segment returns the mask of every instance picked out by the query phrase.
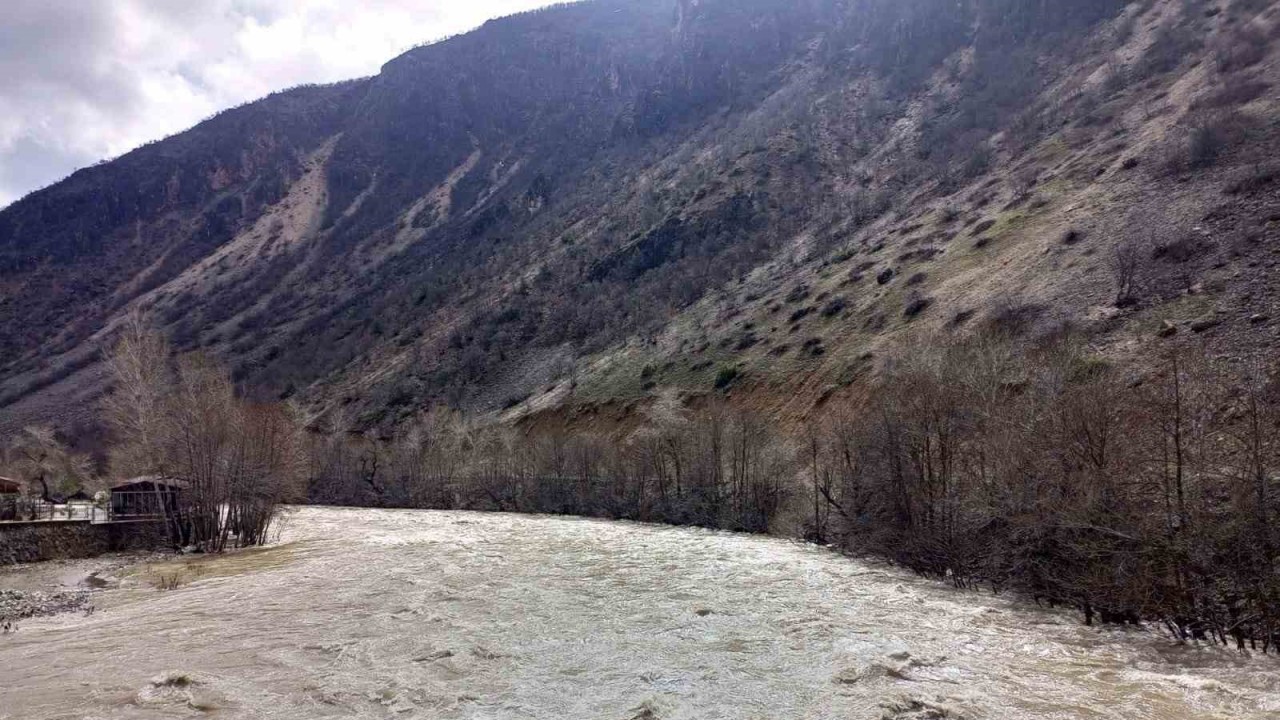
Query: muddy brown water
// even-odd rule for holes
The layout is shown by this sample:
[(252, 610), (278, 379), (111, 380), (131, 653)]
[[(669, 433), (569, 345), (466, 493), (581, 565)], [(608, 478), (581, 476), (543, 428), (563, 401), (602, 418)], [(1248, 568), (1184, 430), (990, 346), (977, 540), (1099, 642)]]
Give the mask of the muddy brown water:
[(982, 718), (1246, 719), (1280, 717), (1280, 661), (1217, 648), (1180, 647), (1155, 633), (1084, 628), (1069, 615), (1030, 608), (1002, 598), (963, 592), (786, 540), (620, 523), (505, 515), (305, 508), (291, 512), (278, 548), (175, 565), (179, 589), (159, 590), (142, 571), (96, 596), (97, 613), (26, 621), (16, 634), (0, 636), (0, 718), (325, 718), (612, 719), (655, 718), (741, 719)]

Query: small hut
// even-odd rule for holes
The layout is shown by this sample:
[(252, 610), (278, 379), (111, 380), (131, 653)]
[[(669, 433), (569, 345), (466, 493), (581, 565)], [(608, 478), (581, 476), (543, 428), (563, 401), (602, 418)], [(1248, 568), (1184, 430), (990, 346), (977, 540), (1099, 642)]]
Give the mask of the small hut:
[(131, 480), (112, 487), (110, 493), (111, 520), (134, 520), (162, 518), (177, 512), (179, 506), (179, 501), (182, 490), (178, 481), (169, 478), (151, 477), (144, 477)]
[(8, 478), (0, 477), (0, 521), (13, 521), (19, 519), (20, 512), (18, 507), (22, 488), (22, 484)]

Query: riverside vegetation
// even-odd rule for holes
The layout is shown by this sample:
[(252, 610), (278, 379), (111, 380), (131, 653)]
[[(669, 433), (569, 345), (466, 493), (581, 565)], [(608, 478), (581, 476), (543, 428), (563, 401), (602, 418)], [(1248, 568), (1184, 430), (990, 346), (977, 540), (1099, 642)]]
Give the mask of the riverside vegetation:
[[(217, 364), (200, 356), (174, 359), (163, 337), (135, 318), (110, 360), (117, 383), (104, 408), (113, 433), (112, 473), (181, 478), (184, 500), (168, 514), (175, 543), (213, 552), (265, 542), (280, 503), (305, 499), (318, 504), (564, 514), (797, 536), (854, 553), (875, 555), (960, 587), (1020, 593), (1033, 600), (1078, 608), (1086, 623), (1158, 623), (1179, 639), (1228, 643), (1242, 649), (1280, 652), (1280, 541), (1275, 524), (1280, 516), (1280, 387), (1274, 363), (1219, 363), (1186, 346), (1163, 357), (1158, 373), (1139, 379), (1093, 355), (1067, 331), (1032, 341), (989, 333), (956, 343), (917, 344), (886, 359), (873, 387), (859, 400), (834, 403), (798, 432), (789, 432), (719, 395), (689, 403), (672, 398), (638, 428), (597, 433), (568, 426), (519, 428), (440, 410), (390, 436), (349, 431), (340, 418), (304, 429), (294, 408), (247, 403)], [(45, 478), (69, 483), (54, 467), (36, 466)]]
[[(1079, 608), (1086, 622), (1158, 622), (1177, 637), (1275, 652), (1280, 636), (1276, 469), (1280, 463), (1275, 278), (1280, 199), (1280, 106), (1273, 93), (1280, 6), (1264, 0), (1081, 0), (1074, 2), (891, 0), (598, 0), (495, 21), (476, 32), (402, 54), (374, 78), (280, 93), (33, 194), (0, 212), (0, 340), (12, 355), (0, 367), (0, 419), (7, 428), (50, 421), (118, 476), (167, 475), (190, 485), (172, 521), (174, 541), (212, 551), (266, 540), (280, 502), (563, 513), (791, 535), (887, 558), (934, 578)], [(40, 429), (13, 441), (5, 468), (48, 494), (86, 482), (96, 468)], [(634, 409), (623, 427), (586, 429), (556, 416), (621, 400)], [(132, 317), (147, 311), (169, 341)]]
[(623, 438), (568, 430), (533, 431), (471, 424), (457, 415), (441, 414), (389, 438), (333, 433), (312, 438), (309, 499), (317, 503), (569, 514), (797, 535), (851, 552), (877, 555), (960, 587), (1019, 592), (1038, 601), (1077, 607), (1087, 623), (1160, 623), (1179, 639), (1228, 643), (1243, 648), (1280, 652), (1280, 549), (1276, 538), (1280, 499), (1273, 479), (1280, 470), (1280, 389), (1271, 366), (1224, 369), (1191, 349), (1169, 353), (1157, 374), (1141, 383), (1087, 352), (1067, 334), (1030, 343), (988, 337), (954, 344), (917, 346), (888, 360), (874, 388), (860, 401), (839, 404), (798, 434), (784, 434), (766, 419), (715, 401), (690, 409), (674, 407)]

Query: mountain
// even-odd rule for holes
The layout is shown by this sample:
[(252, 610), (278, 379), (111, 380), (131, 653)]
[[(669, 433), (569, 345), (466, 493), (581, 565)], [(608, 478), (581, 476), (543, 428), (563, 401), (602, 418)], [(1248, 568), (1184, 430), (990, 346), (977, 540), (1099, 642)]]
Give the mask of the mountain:
[(0, 211), (0, 425), (50, 421), (83, 427), (105, 387), (100, 358), (122, 318), (135, 309), (148, 312), (184, 350), (205, 350), (225, 360), (250, 395), (298, 400), (315, 418), (359, 429), (390, 428), (437, 404), (506, 417), (577, 417), (592, 422), (624, 422), (658, 400), (721, 393), (794, 423), (837, 395), (855, 393), (890, 346), (972, 332), (1022, 338), (1070, 331), (1138, 373), (1157, 345), (1192, 340), (1231, 360), (1275, 350), (1280, 236), (1280, 91), (1275, 86), (1280, 10), (1268, 0), (592, 0), (489, 22), (472, 33), (413, 50), (387, 63), (376, 77), (330, 86), (297, 88), (221, 114), (189, 131), (71, 176)]

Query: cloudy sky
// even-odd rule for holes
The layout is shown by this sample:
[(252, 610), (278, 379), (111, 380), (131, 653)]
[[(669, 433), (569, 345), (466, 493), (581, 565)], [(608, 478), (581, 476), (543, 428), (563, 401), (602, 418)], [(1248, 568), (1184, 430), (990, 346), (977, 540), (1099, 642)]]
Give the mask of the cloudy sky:
[(549, 4), (548, 0), (4, 0), (0, 16), (0, 207), (98, 160), (117, 156), (143, 143), (181, 131), (220, 110), (301, 83), (328, 82), (374, 74), (383, 63), (413, 45), (468, 30), (488, 19)]

